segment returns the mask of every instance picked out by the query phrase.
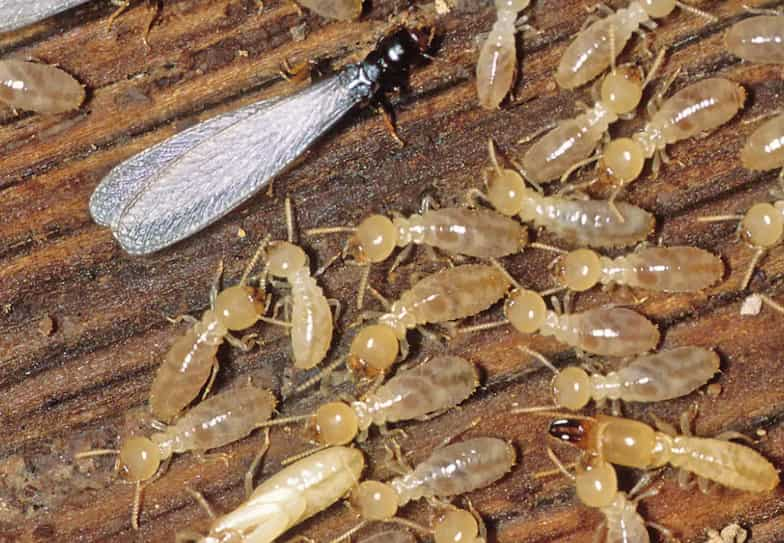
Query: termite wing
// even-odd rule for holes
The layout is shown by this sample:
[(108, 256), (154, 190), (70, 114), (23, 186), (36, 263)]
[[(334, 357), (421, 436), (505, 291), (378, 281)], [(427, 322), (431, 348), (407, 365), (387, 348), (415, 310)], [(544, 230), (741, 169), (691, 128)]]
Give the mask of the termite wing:
[(14, 30), (47, 18), (61, 12), (76, 6), (87, 2), (89, 0), (2, 0), (0, 3), (0, 32), (5, 32)]
[(400, 82), (413, 62), (420, 57), (429, 42), (428, 35), (419, 31), (402, 28), (381, 40), (375, 49), (360, 63), (347, 66), (340, 72), (288, 97), (252, 104), (201, 123), (141, 152), (115, 167), (99, 184), (90, 200), (90, 212), (97, 223), (111, 228), (120, 245), (130, 254), (145, 254), (155, 252), (190, 236), (221, 218), (265, 186), (356, 105), (368, 101), (378, 92)]

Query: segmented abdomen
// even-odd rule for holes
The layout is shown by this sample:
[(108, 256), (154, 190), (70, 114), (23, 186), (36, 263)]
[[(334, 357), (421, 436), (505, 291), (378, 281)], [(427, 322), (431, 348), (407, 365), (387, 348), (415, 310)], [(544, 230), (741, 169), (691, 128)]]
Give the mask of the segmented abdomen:
[(784, 19), (779, 15), (764, 16), (763, 15), (742, 20), (731, 27), (725, 35), (725, 44), (730, 53), (750, 62), (770, 64), (775, 63), (784, 63)]
[(291, 281), (293, 305), (292, 310), (292, 326), (291, 331), (292, 347), (296, 368), (309, 369), (315, 366), (323, 360), (331, 344), (333, 333), (333, 317), (327, 300), (321, 288), (310, 274), (307, 269), (302, 269)]
[(679, 247), (657, 247), (647, 248), (616, 259), (602, 271), (606, 278), (630, 286), (664, 292), (696, 292), (717, 283), (724, 274), (724, 264), (720, 258), (707, 251), (698, 248), (683, 246)]
[[(765, 122), (750, 135), (740, 154), (741, 161), (744, 168), (756, 171), (764, 171), (784, 167), (784, 115), (779, 115)], [(784, 22), (784, 17), (776, 17), (781, 18)]]
[(412, 242), (423, 243), (456, 254), (466, 255), (480, 258), (501, 257), (518, 252), (526, 245), (528, 237), (526, 228), (514, 220), (491, 210), (460, 208), (447, 208), (425, 212), (418, 221), (416, 216), (411, 217), (409, 224)]
[(592, 309), (584, 312), (564, 315), (559, 318), (557, 327), (552, 333), (560, 341), (594, 354), (621, 357), (645, 353), (655, 348), (659, 341), (659, 331), (651, 322), (635, 311), (620, 307)]
[(618, 371), (623, 391), (621, 396), (624, 401), (647, 402), (663, 401), (683, 396), (692, 392), (710, 380), (719, 370), (719, 357), (713, 350), (686, 346), (639, 357)]

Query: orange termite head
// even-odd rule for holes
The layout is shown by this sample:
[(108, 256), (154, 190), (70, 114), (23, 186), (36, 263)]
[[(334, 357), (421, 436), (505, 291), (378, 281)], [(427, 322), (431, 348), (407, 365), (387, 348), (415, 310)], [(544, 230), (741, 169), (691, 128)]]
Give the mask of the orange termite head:
[(587, 440), (589, 429), (590, 421), (581, 419), (565, 418), (555, 420), (551, 423), (548, 431), (550, 435), (562, 441), (583, 449), (587, 449)]

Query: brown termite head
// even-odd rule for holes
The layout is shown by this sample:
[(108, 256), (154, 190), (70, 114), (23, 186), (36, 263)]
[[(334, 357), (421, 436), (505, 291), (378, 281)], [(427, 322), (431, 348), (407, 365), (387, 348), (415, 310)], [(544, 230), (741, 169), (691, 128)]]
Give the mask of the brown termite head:
[(557, 281), (568, 289), (577, 292), (585, 291), (595, 286), (600, 280), (602, 269), (602, 264), (599, 256), (596, 252), (589, 249), (578, 249), (568, 253), (557, 260), (554, 272)]
[(504, 309), (506, 317), (515, 329), (524, 334), (530, 334), (534, 333), (540, 329), (544, 323), (548, 313), (548, 310), (541, 295), (534, 291), (523, 289), (515, 289), (509, 295), (505, 304)]
[(399, 341), (395, 332), (391, 327), (381, 324), (374, 324), (362, 328), (352, 341), (347, 359), (347, 365), (353, 372), (366, 375), (370, 377), (376, 376), (386, 371), (396, 360), (399, 350)]
[(591, 450), (591, 431), (594, 425), (594, 421), (586, 418), (563, 418), (551, 422), (548, 431), (550, 435), (564, 442), (584, 450)]

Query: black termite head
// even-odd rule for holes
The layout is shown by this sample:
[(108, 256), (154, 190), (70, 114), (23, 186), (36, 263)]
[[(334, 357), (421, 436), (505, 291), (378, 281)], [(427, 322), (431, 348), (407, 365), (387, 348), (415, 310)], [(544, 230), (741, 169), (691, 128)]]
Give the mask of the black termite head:
[(410, 67), (426, 58), (426, 53), (429, 49), (433, 34), (431, 30), (400, 27), (395, 31), (383, 38), (366, 58), (364, 64), (375, 68), (379, 72), (378, 79), (382, 86), (386, 88), (396, 88), (403, 85), (408, 74)]
[(551, 423), (548, 431), (550, 435), (560, 440), (584, 449), (586, 445), (586, 440), (588, 431), (587, 424), (589, 421), (578, 419), (565, 418), (555, 420)]

